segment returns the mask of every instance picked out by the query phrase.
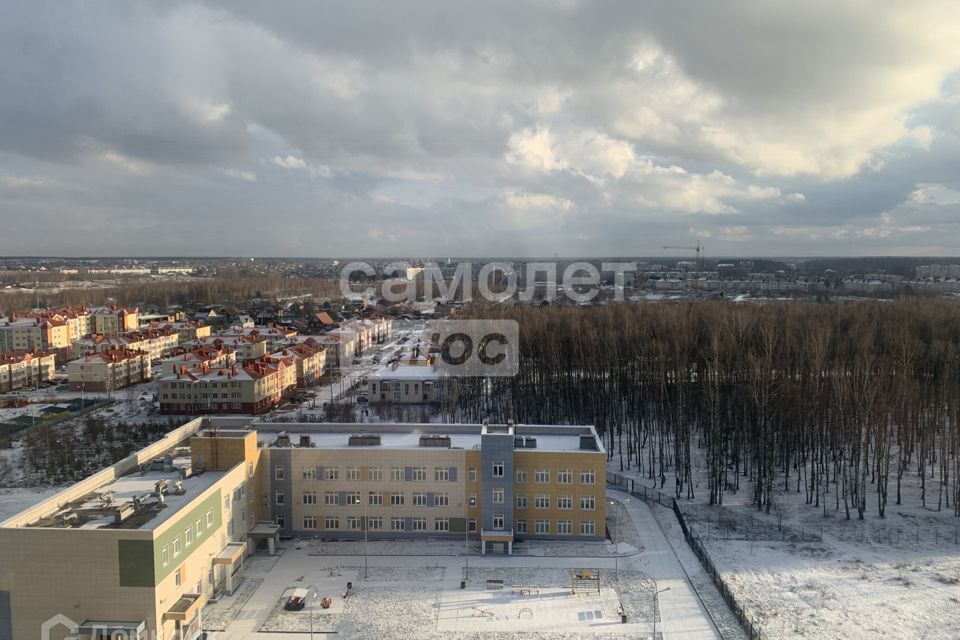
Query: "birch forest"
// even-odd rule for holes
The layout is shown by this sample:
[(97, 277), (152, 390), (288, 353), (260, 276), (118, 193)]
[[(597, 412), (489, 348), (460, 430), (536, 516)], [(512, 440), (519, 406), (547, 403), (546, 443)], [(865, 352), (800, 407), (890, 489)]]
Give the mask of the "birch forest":
[(730, 491), (749, 490), (757, 510), (772, 510), (775, 488), (805, 494), (806, 503), (861, 519), (870, 511), (882, 518), (889, 503), (901, 504), (903, 485), (920, 486), (919, 500), (929, 509), (960, 511), (960, 307), (954, 301), (920, 298), (883, 302), (835, 303), (789, 302), (738, 304), (707, 302), (676, 304), (625, 304), (591, 307), (490, 307), (471, 310), (476, 317), (516, 319), (521, 329), (520, 372), (516, 377), (450, 380), (442, 412), (447, 420), (513, 420), (524, 424), (595, 424), (616, 467), (637, 472), (679, 497), (700, 498), (719, 505)]

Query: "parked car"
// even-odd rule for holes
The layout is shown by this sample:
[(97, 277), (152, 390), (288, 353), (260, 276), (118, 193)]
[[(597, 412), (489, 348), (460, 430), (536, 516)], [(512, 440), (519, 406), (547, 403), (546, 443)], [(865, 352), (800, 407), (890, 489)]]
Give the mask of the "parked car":
[(306, 602), (304, 597), (298, 596), (292, 596), (287, 599), (283, 609), (290, 611), (298, 611), (302, 610), (305, 606)]

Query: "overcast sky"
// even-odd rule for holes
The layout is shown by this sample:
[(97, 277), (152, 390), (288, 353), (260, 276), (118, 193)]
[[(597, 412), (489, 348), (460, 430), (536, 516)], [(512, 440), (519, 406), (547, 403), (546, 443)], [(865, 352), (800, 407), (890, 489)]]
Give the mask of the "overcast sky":
[(95, 255), (406, 256), (567, 256), (666, 255), (661, 245), (690, 245), (702, 239), (709, 255), (960, 255), (960, 1), (716, 2), (546, 0), (493, 2), (346, 2), (235, 0), (183, 2), (5, 1), (0, 38), (0, 254)]

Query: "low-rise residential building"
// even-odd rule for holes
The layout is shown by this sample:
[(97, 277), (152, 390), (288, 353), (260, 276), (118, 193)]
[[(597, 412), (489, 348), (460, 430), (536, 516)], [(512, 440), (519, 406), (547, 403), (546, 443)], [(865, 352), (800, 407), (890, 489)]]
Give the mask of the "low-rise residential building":
[(179, 341), (181, 345), (198, 340), (209, 337), (212, 332), (211, 326), (201, 323), (192, 321), (178, 321), (159, 325), (159, 329), (168, 328), (180, 334)]
[(76, 391), (90, 391), (111, 392), (132, 385), (148, 381), (152, 378), (151, 361), (150, 355), (143, 351), (129, 349), (120, 347), (94, 353), (70, 362), (68, 366), (68, 380), (70, 389)]
[(239, 366), (216, 368), (199, 367), (191, 369), (181, 369), (160, 379), (158, 389), (160, 412), (168, 414), (255, 414), (264, 412), (277, 405), (294, 393), (296, 388), (296, 366), (266, 358)]
[(178, 370), (206, 367), (208, 369), (218, 369), (232, 367), (237, 361), (236, 353), (225, 347), (217, 348), (213, 346), (205, 346), (182, 351), (163, 360), (161, 364), (163, 376), (175, 375)]
[(0, 319), (0, 352), (19, 350), (31, 350), (56, 351), (58, 355), (65, 354), (71, 347), (70, 338), (71, 332), (67, 320), (56, 314), (33, 314), (25, 316), (12, 315)]
[(396, 364), (381, 368), (367, 376), (369, 402), (404, 404), (440, 403), (443, 397), (443, 386), (441, 373), (431, 364)]
[(36, 387), (43, 382), (51, 382), (55, 380), (56, 366), (56, 358), (54, 353), (35, 350), (18, 350), (0, 354), (0, 393), (5, 393), (19, 389)]
[(243, 362), (260, 359), (268, 354), (268, 343), (266, 338), (256, 335), (218, 335), (194, 341), (193, 345), (199, 347), (212, 347), (216, 349), (229, 349), (235, 352), (238, 361)]
[(233, 329), (217, 336), (224, 338), (242, 336), (266, 340), (266, 348), (268, 352), (274, 351), (285, 341), (292, 337), (297, 335), (297, 331), (290, 328), (277, 325), (266, 327), (257, 327), (238, 329)]
[(76, 357), (83, 357), (98, 352), (116, 348), (124, 348), (145, 351), (150, 354), (152, 360), (159, 360), (175, 351), (179, 343), (179, 334), (169, 329), (147, 329), (143, 331), (128, 332), (115, 337), (110, 337), (99, 334), (93, 334), (85, 338), (73, 342), (73, 352)]
[(299, 343), (294, 343), (270, 355), (273, 360), (282, 361), (294, 367), (296, 371), (296, 386), (301, 389), (315, 386), (325, 373), (325, 360), (326, 348), (312, 341)]

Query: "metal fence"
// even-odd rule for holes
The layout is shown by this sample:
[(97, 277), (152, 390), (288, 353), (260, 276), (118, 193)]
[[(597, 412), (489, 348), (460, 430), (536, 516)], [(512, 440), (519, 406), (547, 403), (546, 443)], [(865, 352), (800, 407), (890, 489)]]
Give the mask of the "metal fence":
[(686, 521), (675, 498), (656, 489), (637, 484), (634, 480), (612, 472), (607, 472), (607, 483), (626, 491), (635, 497), (672, 509), (676, 517), (687, 542), (710, 577), (730, 610), (740, 623), (750, 640), (764, 640), (765, 636), (755, 621), (740, 604), (711, 559), (700, 537)]

